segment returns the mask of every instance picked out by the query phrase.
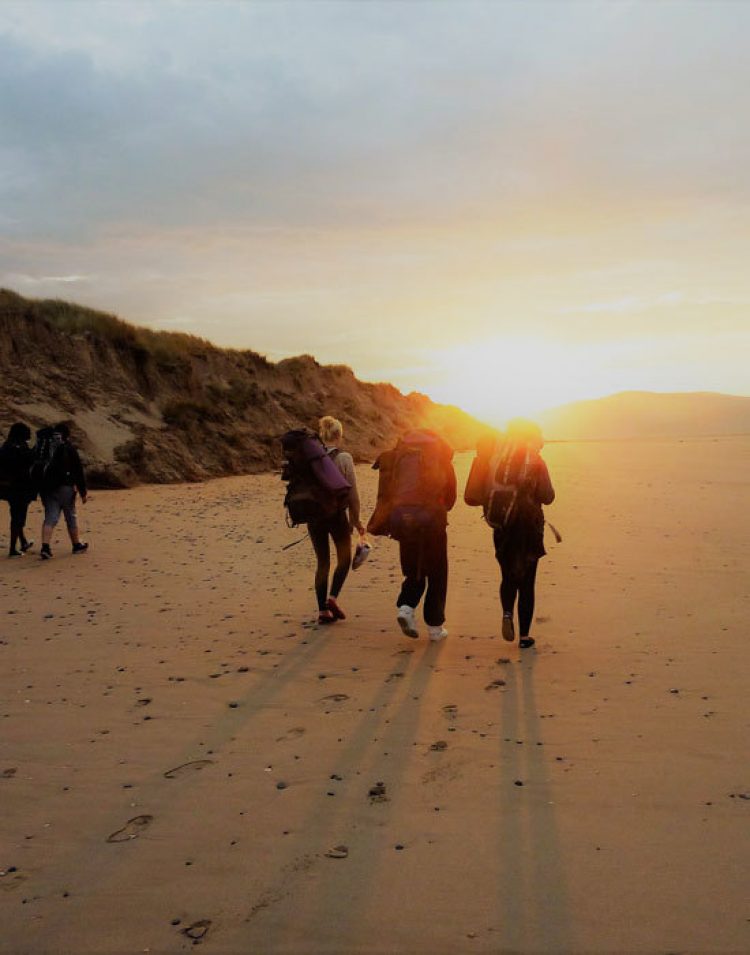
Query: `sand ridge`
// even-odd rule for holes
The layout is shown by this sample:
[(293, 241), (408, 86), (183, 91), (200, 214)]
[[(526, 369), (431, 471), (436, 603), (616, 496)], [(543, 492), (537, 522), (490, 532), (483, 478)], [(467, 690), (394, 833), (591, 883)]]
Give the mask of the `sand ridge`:
[[(459, 503), (450, 520), (449, 640), (437, 645), (403, 639), (393, 619), (399, 576), (395, 543), (378, 539), (368, 563), (351, 575), (341, 599), (349, 619), (326, 629), (315, 627), (310, 542), (282, 551), (301, 534), (283, 526), (280, 479), (271, 474), (186, 485), (97, 493), (81, 512), (92, 551), (73, 559), (58, 532), (53, 562), (29, 558), (0, 565), (0, 794), (1, 952), (181, 952), (200, 944), (215, 952), (746, 951), (750, 946), (750, 918), (744, 890), (748, 845), (748, 722), (746, 713), (750, 440), (699, 442), (549, 445), (544, 451), (559, 497), (548, 514), (564, 535), (540, 566), (534, 650), (525, 653), (499, 639), (498, 576), (488, 531), (475, 512)], [(375, 473), (364, 466), (358, 470), (365, 513), (374, 503)], [(470, 458), (458, 457), (459, 478), (465, 476)]]

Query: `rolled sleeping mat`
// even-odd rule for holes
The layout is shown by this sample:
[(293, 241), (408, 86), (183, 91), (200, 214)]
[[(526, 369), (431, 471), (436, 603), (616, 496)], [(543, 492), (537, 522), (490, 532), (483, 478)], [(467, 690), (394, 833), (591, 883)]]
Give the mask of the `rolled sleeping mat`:
[(312, 437), (304, 439), (301, 445), (301, 452), (307, 460), (317, 481), (330, 492), (343, 494), (351, 489), (351, 485), (338, 468), (320, 440)]

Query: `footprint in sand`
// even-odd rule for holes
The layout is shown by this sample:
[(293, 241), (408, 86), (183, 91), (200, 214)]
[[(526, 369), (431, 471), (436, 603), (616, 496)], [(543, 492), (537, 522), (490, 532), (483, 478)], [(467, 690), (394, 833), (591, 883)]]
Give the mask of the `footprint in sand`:
[(305, 728), (301, 727), (293, 727), (284, 735), (277, 738), (276, 742), (286, 741), (298, 738), (306, 732)]
[(368, 793), (369, 801), (374, 804), (377, 803), (383, 803), (389, 801), (386, 791), (386, 786), (382, 781), (378, 781), (375, 785), (371, 787)]
[(333, 859), (344, 859), (348, 857), (348, 847), (344, 845), (337, 845), (325, 852), (325, 857)]
[(452, 721), (456, 719), (458, 713), (458, 709), (457, 705), (453, 704), (450, 704), (443, 706), (442, 711), (446, 718)]
[(0, 872), (0, 877), (2, 877), (2, 881), (0, 881), (0, 887), (4, 892), (9, 892), (19, 888), (21, 884), (27, 880), (27, 876), (17, 872), (14, 868)]
[(0, 773), (0, 777), (8, 779), (14, 777), (17, 771), (17, 768), (7, 768)]
[(404, 677), (404, 672), (393, 672), (386, 678), (385, 682), (390, 683), (394, 680)]
[(341, 693), (336, 693), (323, 697), (319, 702), (343, 702), (349, 699), (348, 695)]
[(204, 919), (195, 922), (183, 929), (181, 933), (194, 940), (204, 939), (212, 924), (212, 920)]
[(449, 763), (428, 771), (422, 775), (421, 780), (422, 784), (439, 783), (444, 783), (459, 779), (462, 775), (460, 769), (456, 766)]
[(500, 688), (506, 686), (506, 681), (501, 679), (497, 679), (488, 684), (485, 688), (485, 690), (492, 690)]
[(188, 762), (180, 765), (163, 773), (164, 777), (170, 779), (177, 778), (184, 775), (204, 769), (206, 766), (213, 765), (215, 761), (208, 759), (201, 759)]
[(109, 843), (115, 843), (129, 841), (135, 839), (150, 825), (153, 820), (153, 815), (145, 814), (134, 817), (128, 821), (126, 825), (122, 828), (109, 835), (106, 840)]

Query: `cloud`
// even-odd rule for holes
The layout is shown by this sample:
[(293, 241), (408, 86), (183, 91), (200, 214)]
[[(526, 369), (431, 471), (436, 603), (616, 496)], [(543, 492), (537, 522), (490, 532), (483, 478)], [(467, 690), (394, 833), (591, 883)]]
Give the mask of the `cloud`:
[(513, 332), (519, 325), (537, 337), (598, 341), (624, 326), (632, 337), (647, 329), (687, 335), (710, 321), (727, 331), (741, 322), (741, 303), (750, 299), (747, 280), (750, 130), (740, 119), (750, 107), (749, 5), (732, 3), (410, 3), (38, 2), (5, 0), (0, 9), (0, 99), (0, 212), (4, 282), (27, 288), (70, 284), (81, 301), (154, 326), (185, 325), (218, 342), (280, 353), (307, 351), (384, 376), (395, 347), (410, 355), (430, 338), (448, 344)]
[(750, 69), (735, 30), (750, 19), (747, 10), (735, 5), (731, 18), (707, 7), (682, 6), (679, 17), (641, 5), (613, 17), (608, 4), (534, 5), (471, 3), (461, 6), (412, 4), (64, 4), (10, 4), (0, 45), (0, 82), (15, 94), (4, 98), (0, 116), (12, 185), (4, 203), (19, 220), (14, 234), (83, 236), (111, 223), (226, 226), (246, 222), (324, 227), (469, 221), (524, 209), (536, 215), (548, 202), (586, 197), (611, 203), (634, 193), (747, 192), (748, 133), (736, 119), (750, 88)]
[(669, 307), (679, 305), (685, 301), (683, 293), (676, 291), (671, 291), (649, 298), (633, 295), (625, 296), (614, 300), (602, 302), (593, 302), (582, 305), (565, 307), (558, 310), (559, 314), (564, 315), (575, 314), (608, 313), (623, 314), (643, 311), (650, 308), (665, 306)]
[(47, 276), (43, 275), (37, 276), (20, 273), (8, 273), (2, 277), (2, 285), (19, 287), (30, 286), (36, 286), (61, 284), (66, 285), (83, 283), (92, 281), (95, 277), (88, 275), (53, 275)]

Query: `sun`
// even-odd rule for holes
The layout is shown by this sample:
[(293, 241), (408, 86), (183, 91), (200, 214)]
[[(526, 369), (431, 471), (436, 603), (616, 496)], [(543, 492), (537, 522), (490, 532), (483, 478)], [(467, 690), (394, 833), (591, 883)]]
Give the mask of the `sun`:
[(431, 350), (426, 359), (439, 369), (440, 381), (428, 390), (435, 400), (456, 405), (491, 424), (500, 426), (513, 417), (533, 417), (550, 408), (584, 398), (597, 397), (608, 392), (606, 367), (608, 363), (598, 346), (566, 343), (539, 338), (503, 337), (457, 345), (449, 349)]

